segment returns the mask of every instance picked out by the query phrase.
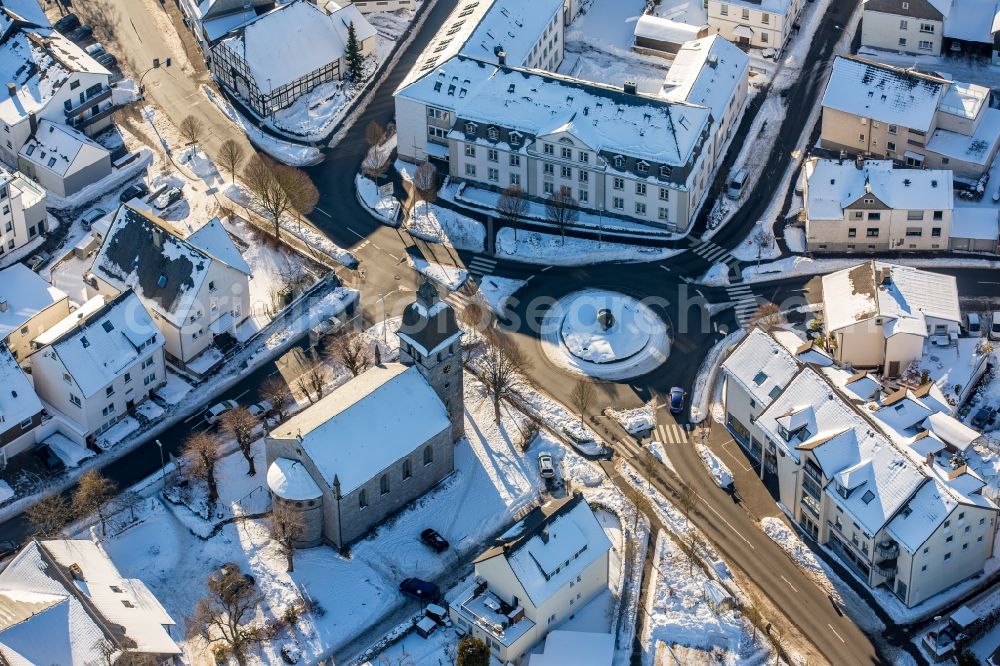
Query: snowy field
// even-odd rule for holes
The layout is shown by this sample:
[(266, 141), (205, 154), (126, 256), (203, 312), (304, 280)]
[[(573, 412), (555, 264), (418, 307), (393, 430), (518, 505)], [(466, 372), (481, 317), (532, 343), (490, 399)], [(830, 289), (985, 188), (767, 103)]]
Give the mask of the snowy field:
[(649, 247), (609, 242), (604, 242), (537, 232), (518, 231), (508, 227), (500, 230), (497, 234), (497, 255), (511, 260), (546, 265), (575, 266), (609, 262), (646, 262), (663, 260), (679, 254), (685, 250)]

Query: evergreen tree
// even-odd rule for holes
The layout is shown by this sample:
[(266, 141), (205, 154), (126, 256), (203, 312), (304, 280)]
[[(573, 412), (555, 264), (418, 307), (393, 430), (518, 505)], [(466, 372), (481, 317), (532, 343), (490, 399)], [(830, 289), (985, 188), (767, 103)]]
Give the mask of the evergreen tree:
[(489, 647), (482, 641), (476, 638), (469, 636), (465, 636), (459, 643), (456, 658), (456, 666), (488, 666), (490, 661), (490, 656)]
[(357, 37), (353, 21), (348, 28), (348, 36), (345, 57), (348, 77), (351, 81), (356, 83), (360, 82), (363, 76), (364, 64), (364, 58)]

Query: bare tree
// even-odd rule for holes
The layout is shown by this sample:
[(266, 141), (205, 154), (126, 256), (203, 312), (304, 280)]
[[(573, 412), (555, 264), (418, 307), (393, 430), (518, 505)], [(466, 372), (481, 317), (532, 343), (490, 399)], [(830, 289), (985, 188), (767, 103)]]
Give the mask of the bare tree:
[(365, 132), (366, 140), (369, 146), (374, 147), (380, 145), (383, 141), (386, 135), (386, 129), (376, 121), (372, 120), (367, 124)]
[(692, 576), (694, 567), (699, 561), (699, 554), (700, 550), (703, 545), (703, 541), (698, 532), (693, 528), (683, 535), (681, 542), (681, 547), (687, 558), (689, 563), (689, 576)]
[(32, 528), (32, 532), (34, 536), (43, 538), (60, 536), (72, 517), (72, 511), (67, 501), (63, 495), (57, 493), (44, 498), (28, 508), (25, 512), (26, 517)]
[(426, 215), (429, 204), (436, 199), (439, 184), (437, 168), (429, 162), (423, 162), (417, 169), (413, 177), (413, 186), (420, 200), (424, 202)]
[(257, 608), (263, 603), (263, 597), (255, 587), (253, 579), (243, 574), (235, 564), (228, 564), (209, 576), (206, 582), (208, 594), (197, 602), (190, 629), (191, 636), (200, 636), (210, 644), (218, 644), (231, 654), (241, 666), (245, 664), (247, 652), (265, 638), (262, 628), (252, 624)]
[(215, 475), (215, 468), (220, 458), (220, 449), (218, 439), (208, 432), (197, 432), (187, 438), (182, 450), (182, 455), (185, 462), (184, 469), (189, 476), (195, 479), (206, 483), (209, 495), (208, 500), (213, 503), (218, 499), (217, 481)]
[(362, 163), (362, 172), (368, 177), (375, 182), (378, 187), (381, 177), (387, 171), (389, 166), (388, 157), (378, 146), (371, 148), (366, 155)]
[[(487, 331), (491, 329), (495, 321), (495, 317), (492, 311), (481, 302), (481, 294), (477, 294), (476, 298), (465, 304), (457, 313), (459, 321), (469, 334), (468, 346), (473, 347), (479, 345)], [(467, 343), (463, 337), (463, 347)]]
[(242, 147), (233, 139), (226, 139), (221, 145), (219, 155), (219, 160), (223, 167), (231, 173), (233, 184), (235, 180), (236, 171), (245, 159), (245, 153)]
[(523, 376), (529, 365), (519, 348), (507, 339), (494, 331), (486, 334), (487, 342), (485, 351), (479, 359), (482, 372), (480, 378), (488, 392), (492, 395), (495, 419), (498, 424), (501, 419), (500, 406), (501, 400), (513, 398), (517, 384)]
[(501, 218), (509, 224), (514, 231), (514, 239), (515, 251), (517, 244), (517, 230), (522, 220), (526, 217), (529, 207), (529, 203), (524, 192), (520, 186), (514, 185), (503, 190), (498, 200), (497, 211)]
[(100, 521), (102, 534), (106, 534), (106, 514), (105, 510), (108, 502), (114, 497), (117, 490), (117, 484), (109, 479), (103, 476), (99, 470), (89, 470), (80, 477), (72, 499), (73, 509), (77, 517), (84, 517), (94, 512), (97, 513)]
[(132, 490), (127, 490), (118, 495), (114, 503), (116, 512), (123, 512), (128, 509), (132, 521), (136, 520), (136, 510), (146, 501), (140, 494)]
[(579, 415), (581, 424), (584, 425), (585, 414), (589, 409), (597, 397), (597, 393), (593, 385), (590, 381), (583, 379), (579, 379), (575, 385), (571, 393), (571, 400)]
[(372, 356), (371, 341), (362, 333), (352, 329), (333, 338), (327, 343), (326, 350), (327, 356), (342, 365), (356, 377), (370, 367), (372, 363)]
[(252, 449), (252, 444), (255, 438), (254, 433), (259, 420), (244, 407), (238, 407), (223, 414), (221, 418), (221, 426), (224, 431), (233, 437), (248, 464), (248, 476), (255, 476), (256, 472)]
[(204, 125), (201, 120), (192, 115), (189, 115), (180, 122), (179, 130), (182, 136), (192, 145), (197, 149), (197, 144), (203, 133)]
[(547, 219), (559, 228), (563, 244), (565, 239), (565, 229), (574, 224), (578, 218), (579, 214), (576, 201), (572, 196), (571, 189), (563, 185), (558, 191), (549, 195), (545, 205)]
[(305, 524), (302, 514), (280, 501), (273, 501), (270, 518), (270, 533), (272, 538), (277, 544), (286, 560), (286, 572), (294, 572), (294, 558), (295, 544), (300, 538), (305, 528)]
[(290, 388), (284, 380), (278, 375), (274, 375), (264, 380), (261, 385), (259, 394), (261, 398), (271, 404), (273, 412), (279, 421), (283, 421), (292, 402), (292, 396)]
[(757, 264), (759, 268), (764, 249), (772, 247), (775, 241), (775, 237), (771, 228), (765, 226), (763, 222), (759, 222), (758, 227), (752, 235), (751, 239), (757, 250)]
[(764, 302), (754, 311), (750, 318), (750, 325), (759, 327), (766, 330), (775, 326), (779, 326), (786, 321), (778, 305), (772, 302)]
[(696, 492), (691, 486), (683, 485), (678, 494), (676, 501), (677, 506), (682, 512), (690, 524), (690, 516), (694, 509), (698, 500), (698, 496)]
[[(329, 367), (319, 359), (314, 356), (310, 356), (305, 358), (307, 364), (306, 368), (303, 372), (296, 380), (296, 384), (306, 397), (311, 405), (323, 398), (325, 388), (326, 384), (330, 381), (331, 375)], [(315, 399), (312, 397), (315, 393)]]
[(281, 165), (279, 169), (279, 179), (289, 198), (291, 207), (300, 223), (302, 216), (306, 216), (312, 213), (319, 201), (319, 193), (317, 188), (305, 171), (292, 167)]
[(274, 227), (274, 236), (276, 241), (280, 240), (280, 217), (292, 207), (292, 199), (285, 187), (285, 171), (283, 167), (271, 158), (255, 153), (249, 160), (243, 171), (243, 179), (249, 191), (253, 205), (264, 210), (270, 218)]

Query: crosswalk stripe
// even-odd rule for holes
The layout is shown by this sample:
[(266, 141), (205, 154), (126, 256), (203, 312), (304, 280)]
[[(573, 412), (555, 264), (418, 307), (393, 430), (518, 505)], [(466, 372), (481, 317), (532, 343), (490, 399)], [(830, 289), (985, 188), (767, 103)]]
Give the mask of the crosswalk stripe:
[(656, 426), (657, 440), (665, 444), (683, 444), (688, 442), (690, 427), (689, 425), (669, 424), (660, 424)]
[(713, 250), (703, 255), (707, 260), (711, 261), (715, 261), (728, 254), (726, 249), (718, 247)]
[(727, 292), (731, 294), (745, 294), (753, 292), (750, 286), (744, 285), (733, 286), (727, 287)]

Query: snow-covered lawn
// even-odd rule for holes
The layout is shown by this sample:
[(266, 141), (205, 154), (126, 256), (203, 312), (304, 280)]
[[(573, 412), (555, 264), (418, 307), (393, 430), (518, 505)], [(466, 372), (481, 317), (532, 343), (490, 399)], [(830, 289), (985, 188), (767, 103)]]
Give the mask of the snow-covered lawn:
[(488, 275), (478, 281), (479, 289), (489, 308), (498, 315), (504, 315), (507, 306), (513, 294), (528, 282), (512, 278), (505, 278)]
[(171, 405), (177, 404), (192, 390), (192, 386), (179, 375), (168, 370), (166, 373), (166, 380), (164, 385), (156, 389), (156, 394), (161, 397), (164, 401)]
[(482, 252), (484, 248), (485, 236), (485, 228), (481, 223), (447, 208), (421, 201), (414, 206), (403, 226), (413, 236), (433, 243), (446, 243), (457, 249)]
[(784, 228), (784, 239), (790, 251), (794, 253), (802, 253), (806, 252), (806, 245), (805, 230), (801, 227), (788, 224)]
[(400, 203), (394, 196), (381, 196), (375, 182), (359, 173), (355, 178), (355, 185), (362, 204), (379, 218), (388, 223), (395, 223), (400, 212)]
[(600, 242), (592, 240), (537, 232), (517, 231), (508, 227), (500, 230), (497, 234), (497, 255), (511, 260), (548, 265), (575, 266), (607, 262), (647, 262), (663, 260), (678, 254), (684, 250), (649, 247), (611, 242)]
[(415, 257), (411, 255), (407, 255), (409, 265), (426, 277), (442, 285), (450, 291), (454, 291), (460, 288), (468, 278), (468, 272), (462, 268), (429, 261), (421, 257)]
[(655, 415), (653, 405), (646, 405), (640, 408), (616, 410), (610, 408), (605, 410), (605, 414), (619, 423), (621, 427), (631, 434), (634, 434), (651, 431), (655, 426)]
[(278, 130), (308, 141), (320, 140), (329, 132), (340, 117), (340, 113), (348, 98), (343, 81), (332, 81), (320, 85), (302, 96), (289, 106), (274, 113), (268, 124)]
[(757, 221), (743, 241), (737, 247), (732, 250), (731, 254), (740, 260), (745, 262), (761, 260), (770, 260), (780, 256), (781, 252), (770, 228)]

